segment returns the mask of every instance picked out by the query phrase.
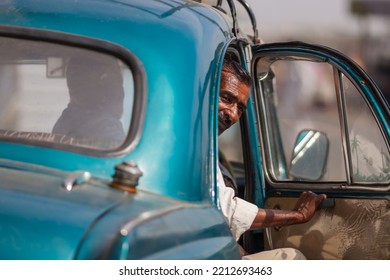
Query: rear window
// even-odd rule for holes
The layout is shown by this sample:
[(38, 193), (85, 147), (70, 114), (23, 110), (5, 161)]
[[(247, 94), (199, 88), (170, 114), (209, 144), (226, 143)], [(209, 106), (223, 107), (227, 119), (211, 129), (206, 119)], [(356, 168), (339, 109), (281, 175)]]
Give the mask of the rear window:
[(117, 149), (126, 144), (132, 121), (135, 96), (135, 90), (133, 72), (127, 64), (117, 57), (107, 53), (75, 46), (37, 40), (4, 37), (0, 37), (0, 139), (47, 146), (53, 145), (69, 149), (73, 147), (104, 151)]

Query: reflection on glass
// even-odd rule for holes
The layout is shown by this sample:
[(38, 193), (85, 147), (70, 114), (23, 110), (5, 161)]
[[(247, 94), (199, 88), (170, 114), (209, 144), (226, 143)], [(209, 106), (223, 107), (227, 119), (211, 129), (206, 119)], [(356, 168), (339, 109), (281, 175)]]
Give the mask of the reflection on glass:
[[(300, 132), (304, 130), (321, 131), (329, 138), (329, 146), (326, 165), (323, 174), (318, 178), (313, 180), (346, 182), (345, 162), (343, 155), (340, 121), (332, 66), (326, 63), (310, 61), (306, 58), (302, 60), (293, 60), (300, 58), (294, 57), (278, 60), (272, 63), (272, 70), (274, 75), (267, 75), (260, 81), (265, 103), (265, 123), (268, 132), (267, 139), (267, 148), (270, 155), (269, 160), (270, 174), (277, 180), (295, 180), (290, 172), (286, 172), (289, 168), (289, 164), (293, 161), (292, 157), (295, 146), (295, 140)], [(260, 60), (257, 65), (259, 72), (264, 73), (266, 62)], [(315, 164), (315, 159), (311, 159), (311, 164)]]
[(0, 38), (0, 137), (27, 142), (31, 141), (46, 143), (54, 143), (103, 150), (109, 150), (117, 148), (124, 143), (130, 125), (133, 106), (134, 92), (134, 83), (132, 73), (128, 66), (116, 57), (96, 51), (40, 41), (33, 41), (11, 38)]
[(390, 156), (382, 134), (375, 119), (365, 101), (362, 97), (356, 90), (355, 86), (345, 77), (343, 77), (344, 88), (346, 99), (347, 115), (349, 126), (349, 136), (351, 153), (352, 169), (352, 180), (356, 183), (374, 182), (383, 183), (390, 183)]
[(290, 171), (291, 176), (296, 179), (314, 181), (320, 180), (320, 179), (324, 173), (328, 152), (328, 140), (326, 136), (322, 133), (318, 131), (309, 130), (305, 130), (300, 133), (297, 138), (295, 146), (293, 152)]

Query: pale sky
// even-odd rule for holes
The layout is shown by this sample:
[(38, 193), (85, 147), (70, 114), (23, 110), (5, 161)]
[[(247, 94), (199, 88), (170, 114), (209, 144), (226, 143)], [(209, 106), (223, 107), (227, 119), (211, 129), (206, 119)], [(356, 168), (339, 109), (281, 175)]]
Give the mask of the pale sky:
[(299, 33), (324, 34), (330, 33), (337, 34), (350, 34), (357, 35), (364, 29), (369, 32), (375, 34), (381, 34), (384, 32), (390, 33), (388, 29), (390, 25), (389, 19), (375, 17), (371, 17), (367, 20), (363, 21), (359, 21), (357, 17), (351, 14), (349, 10), (350, 0), (325, 0), (321, 1), (315, 0), (273, 0), (269, 1), (259, 0), (246, 0), (256, 14), (258, 29), (263, 38), (268, 38), (276, 34), (298, 35)]

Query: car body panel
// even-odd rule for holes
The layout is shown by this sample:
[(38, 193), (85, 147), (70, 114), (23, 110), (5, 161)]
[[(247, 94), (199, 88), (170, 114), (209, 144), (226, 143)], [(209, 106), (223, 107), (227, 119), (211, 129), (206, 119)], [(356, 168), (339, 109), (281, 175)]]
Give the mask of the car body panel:
[[(171, 258), (204, 259), (239, 258), (238, 250), (224, 221), (218, 210), (207, 204), (189, 204), (150, 193), (139, 191), (136, 195), (109, 187), (107, 181), (91, 179), (73, 187), (69, 192), (64, 186), (64, 182), (71, 173), (38, 166), (3, 161), (0, 173), (2, 180), (0, 188), (2, 194), (0, 206), (2, 246), (0, 259), (132, 259), (155, 258), (166, 259)], [(197, 223), (201, 217), (202, 225)], [(179, 255), (176, 251), (182, 251)]]
[[(101, 159), (80, 155), (71, 155), (57, 151), (47, 151), (55, 156), (45, 157), (24, 156), (32, 152), (46, 153), (45, 149), (18, 146), (16, 151), (10, 152), (13, 159), (21, 159), (55, 167), (68, 170), (87, 169), (95, 176), (107, 178), (112, 175), (115, 164), (125, 160), (134, 160), (144, 172), (139, 188), (165, 194), (179, 199), (199, 201), (210, 191), (206, 189), (200, 191), (197, 186), (210, 184), (215, 178), (209, 176), (212, 165), (207, 156), (212, 153), (209, 140), (214, 130), (212, 123), (213, 112), (208, 110), (209, 106), (214, 106), (209, 92), (217, 94), (215, 79), (223, 51), (230, 36), (228, 24), (224, 18), (214, 11), (195, 3), (183, 3), (172, 1), (165, 3), (157, 1), (137, 1), (117, 3), (117, 1), (86, 1), (80, 2), (58, 1), (55, 6), (47, 5), (45, 1), (14, 1), (20, 8), (16, 10), (13, 5), (3, 5), (2, 9), (5, 16), (0, 19), (0, 24), (23, 26), (36, 29), (55, 30), (60, 32), (76, 34), (115, 43), (129, 49), (141, 61), (147, 76), (147, 103), (145, 115), (147, 119), (142, 130), (142, 135), (137, 146), (130, 153), (109, 159)], [(172, 168), (172, 162), (181, 162), (183, 169), (174, 176), (170, 176), (168, 170)], [(7, 145), (1, 152), (9, 151), (13, 146)], [(199, 123), (194, 129), (187, 129), (194, 123)], [(174, 134), (166, 133), (166, 131), (178, 131)], [(66, 160), (52, 161), (58, 157)], [(159, 189), (158, 185), (165, 185), (164, 189)], [(156, 53), (155, 44), (160, 47)], [(74, 156), (73, 160), (66, 159)], [(159, 19), (164, 22), (162, 26)]]
[[(56, 1), (54, 6), (45, 1), (12, 1), (0, 4), (0, 35), (46, 41), (105, 52), (132, 61), (121, 49), (130, 50), (136, 59), (134, 63), (143, 73), (144, 93), (146, 102), (144, 110), (139, 110), (144, 120), (133, 145), (115, 153), (99, 154), (65, 150), (22, 143), (0, 142), (0, 155), (2, 159), (1, 176), (8, 179), (1, 184), (1, 208), (2, 222), (0, 232), (2, 242), (1, 259), (156, 259), (188, 258), (235, 259), (240, 257), (238, 248), (222, 215), (214, 204), (216, 131), (215, 121), (218, 71), (221, 66), (223, 53), (231, 39), (231, 28), (225, 17), (215, 10), (194, 2), (166, 1), (96, 1)], [(136, 163), (143, 173), (134, 195), (110, 187), (117, 164), (131, 160)], [(70, 192), (63, 187), (64, 180), (76, 172), (90, 172), (91, 179), (74, 186)], [(28, 201), (24, 209), (21, 201)]]
[[(217, 209), (206, 205), (172, 204), (167, 207), (155, 210), (150, 207), (143, 207), (143, 213), (124, 224), (123, 217), (133, 209), (127, 204), (123, 204), (112, 211), (93, 227), (93, 230), (83, 242), (75, 258), (80, 259), (236, 259), (240, 258), (235, 242), (231, 238), (230, 230), (224, 224), (224, 220)], [(113, 229), (112, 233), (108, 232), (107, 228)], [(203, 225), (198, 225), (201, 219)], [(117, 220), (121, 220), (120, 224)]]

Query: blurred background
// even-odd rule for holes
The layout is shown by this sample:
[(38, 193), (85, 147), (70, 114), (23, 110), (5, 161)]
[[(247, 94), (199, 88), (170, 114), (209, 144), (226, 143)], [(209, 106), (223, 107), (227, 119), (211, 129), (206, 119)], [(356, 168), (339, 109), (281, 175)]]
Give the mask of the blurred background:
[[(253, 10), (256, 16), (259, 35), (264, 42), (300, 40), (310, 43), (326, 45), (341, 51), (349, 56), (364, 68), (378, 84), (388, 101), (390, 100), (390, 0), (330, 0), (322, 1), (300, 0), (275, 0), (271, 1), (251, 0), (246, 0)], [(248, 32), (252, 32), (247, 18), (243, 27)], [(239, 16), (248, 18), (243, 9), (239, 9)]]
[[(263, 43), (286, 41), (303, 41), (308, 43), (324, 45), (338, 50), (347, 55), (360, 65), (377, 83), (387, 101), (390, 103), (390, 0), (328, 0), (324, 1), (302, 0), (245, 0), (252, 9), (256, 17), (258, 33)], [(302, 125), (310, 128), (309, 122), (314, 120), (314, 116), (322, 115), (326, 121), (320, 127), (333, 127), (332, 121), (337, 124), (337, 109), (335, 97), (333, 79), (324, 79), (323, 69), (304, 67), (287, 69), (284, 76), (289, 83), (283, 84), (283, 79), (277, 79), (280, 112), (278, 117), (287, 121), (302, 119)], [(219, 137), (219, 144), (228, 160), (242, 162), (242, 152), (238, 148), (240, 128), (236, 125)], [(253, 35), (253, 29), (248, 14), (238, 0), (234, 0), (237, 11), (239, 27), (249, 34)], [(372, 128), (376, 123), (367, 123), (368, 118), (364, 115), (364, 121), (359, 121), (362, 132), (358, 135), (359, 139), (373, 139)], [(362, 100), (350, 100), (352, 106), (349, 110), (353, 116), (347, 116), (351, 119), (356, 119), (362, 112)], [(338, 138), (328, 131), (327, 135), (331, 138), (333, 147)], [(227, 1), (223, 0), (222, 8), (230, 14)], [(298, 133), (290, 131), (290, 145)], [(219, 0), (201, 0), (215, 6)], [(358, 148), (362, 155), (375, 154), (363, 152), (363, 144)], [(351, 92), (347, 95), (356, 98), (360, 96), (355, 93)], [(289, 124), (281, 130), (286, 131), (293, 126)], [(296, 88), (291, 88), (291, 81), (295, 81)], [(339, 159), (334, 160), (330, 159), (333, 163), (338, 163)], [(290, 92), (298, 93), (302, 96), (296, 96)], [(287, 148), (286, 156), (292, 148)], [(332, 77), (332, 68), (328, 76)], [(302, 118), (309, 116), (306, 120)]]
[[(377, 83), (388, 101), (390, 101), (390, 0), (329, 0), (323, 1), (301, 0), (274, 0), (270, 1), (258, 0), (246, 0), (256, 16), (258, 33), (263, 42), (289, 41), (298, 40), (309, 43), (325, 45), (336, 49), (348, 55), (364, 68)], [(250, 34), (253, 34), (248, 15), (240, 4), (235, 0), (240, 27)], [(218, 0), (201, 0), (215, 6)], [(230, 11), (225, 0), (223, 6), (225, 10)]]

